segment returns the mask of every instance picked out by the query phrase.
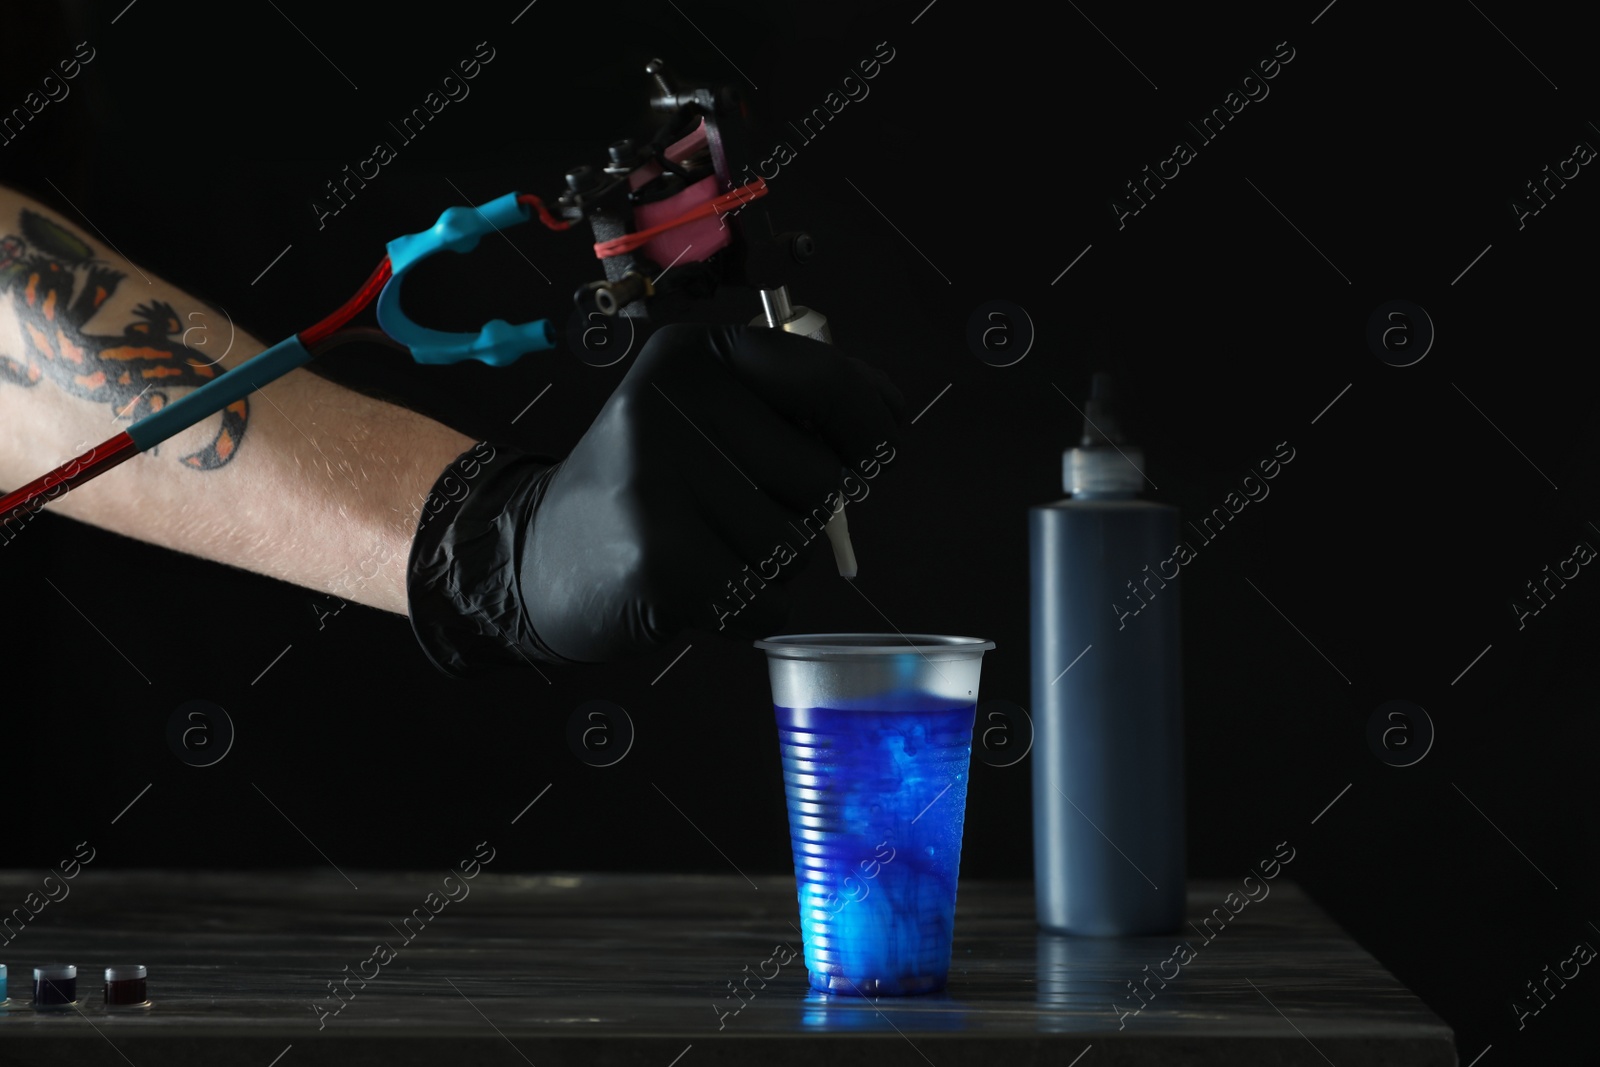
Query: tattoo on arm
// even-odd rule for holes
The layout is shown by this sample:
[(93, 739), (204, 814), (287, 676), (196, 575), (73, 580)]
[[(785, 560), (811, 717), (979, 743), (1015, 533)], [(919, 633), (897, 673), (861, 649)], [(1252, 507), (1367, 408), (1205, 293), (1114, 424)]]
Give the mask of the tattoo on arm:
[[(203, 386), (223, 372), (182, 344), (183, 327), (173, 307), (161, 300), (139, 305), (120, 335), (90, 332), (89, 323), (126, 276), (94, 258), (92, 249), (81, 238), (39, 214), (25, 210), (21, 214), (21, 235), (0, 236), (0, 299), (10, 299), (23, 335), (24, 353), (21, 359), (0, 353), (0, 382), (31, 388), (47, 375), (65, 392), (90, 401), (110, 404), (116, 416), (135, 422), (167, 405), (171, 389)], [(206, 447), (179, 459), (193, 469), (210, 470), (225, 466), (239, 450), (249, 419), (248, 399), (240, 399), (224, 409), (218, 433)]]

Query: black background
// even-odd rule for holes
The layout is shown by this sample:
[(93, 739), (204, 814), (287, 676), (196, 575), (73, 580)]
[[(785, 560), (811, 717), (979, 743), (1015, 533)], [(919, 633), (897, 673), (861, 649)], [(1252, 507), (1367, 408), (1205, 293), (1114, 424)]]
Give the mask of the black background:
[[(821, 253), (793, 289), (829, 315), (839, 344), (888, 371), (922, 415), (851, 520), (866, 599), (816, 565), (799, 578), (791, 631), (897, 629), (990, 636), (982, 696), (1028, 706), (1026, 509), (1060, 496), (1060, 453), (1082, 426), (1058, 388), (1080, 401), (1092, 369), (1116, 371), (1159, 499), (1206, 513), (1282, 441), (1296, 450), (1266, 499), (1249, 507), (1183, 571), (1190, 874), (1236, 880), (1284, 839), (1298, 850), (1289, 874), (1456, 1029), (1463, 1061), (1536, 1062), (1573, 1047), (1600, 988), (1587, 971), (1519, 1033), (1510, 1001), (1580, 941), (1599, 942), (1592, 784), (1596, 745), (1594, 588), (1588, 567), (1520, 631), (1510, 601), (1581, 539), (1600, 546), (1592, 330), (1595, 178), (1585, 169), (1520, 231), (1509, 201), (1543, 169), (1600, 140), (1586, 41), (1566, 13), (1430, 7), (1428, 15), (1358, 1), (1226, 10), (936, 4), (535, 4), (459, 5), (421, 21), (390, 5), (249, 5), (230, 15), (151, 1), (6, 14), (2, 106), (11, 107), (83, 38), (98, 50), (68, 97), (0, 149), (0, 178), (93, 225), (143, 267), (225, 308), (239, 326), (270, 342), (311, 324), (352, 292), (392, 237), (426, 228), (445, 206), (526, 190), (554, 197), (565, 168), (642, 129), (646, 58), (742, 86), (765, 121), (800, 118), (886, 40), (895, 58), (773, 182), (773, 212), (816, 235)], [(320, 620), (307, 591), (47, 516), (0, 553), (9, 621), (3, 744), (12, 799), (6, 865), (51, 866), (88, 838), (112, 866), (419, 868), (449, 864), (468, 842), (494, 837), (500, 869), (785, 870), (790, 856), (764, 662), (749, 646), (698, 633), (640, 662), (457, 683), (430, 670), (402, 618), (352, 606)], [(416, 368), (385, 349), (351, 346), (327, 358), (324, 373), (415, 406), (471, 434), (558, 454), (570, 448), (631, 363), (594, 369), (563, 350), (509, 367)], [(527, 228), (426, 274), (416, 315), (446, 329), (567, 314), (570, 288), (598, 274), (585, 237)], [(963, 875), (1030, 875), (1029, 765), (973, 762)], [(1108, 202), (1284, 40), (1295, 55), (1256, 101), (1121, 230)], [(496, 58), (321, 231), (310, 202), (485, 39)], [(191, 698), (225, 706), (238, 735), (225, 761), (194, 769), (167, 749), (167, 718)], [(1420, 364), (1390, 367), (1364, 341), (1372, 309), (1401, 297), (1427, 309), (1439, 337)], [(569, 713), (591, 698), (621, 704), (637, 733), (625, 760), (604, 769), (582, 763), (565, 740)], [(1425, 707), (1438, 735), (1418, 765), (1387, 767), (1365, 741), (1372, 709), (1397, 697)], [(1016, 366), (988, 366), (965, 343), (969, 316), (993, 298), (1026, 308), (1038, 338)], [(727, 293), (701, 317), (743, 320), (758, 310), (750, 293)]]

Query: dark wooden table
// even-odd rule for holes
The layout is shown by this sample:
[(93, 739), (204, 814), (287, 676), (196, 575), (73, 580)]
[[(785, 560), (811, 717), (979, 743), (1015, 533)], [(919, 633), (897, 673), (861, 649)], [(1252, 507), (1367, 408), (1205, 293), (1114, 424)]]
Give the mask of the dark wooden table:
[[(1027, 1065), (1188, 1064), (1456, 1064), (1452, 1031), (1284, 878), (1211, 938), (1072, 939), (1038, 933), (1028, 883), (962, 883), (953, 964), (947, 993), (872, 1001), (808, 993), (802, 956), (783, 965), (779, 943), (800, 951), (793, 879), (662, 875), (518, 876), (483, 872), (445, 903), (446, 873), (315, 872), (202, 874), (85, 868), (65, 898), (50, 903), (0, 947), (11, 974), (11, 1001), (0, 1012), (0, 1064), (299, 1067), (310, 1064), (560, 1065), (593, 1063), (677, 1067), (723, 1064)], [(47, 1014), (30, 1006), (32, 966), (50, 961), (77, 964), (79, 1008)], [(101, 972), (117, 962), (148, 965), (151, 1008), (111, 1013), (101, 1005)], [(1195, 882), (1188, 903), (1196, 924), (1238, 886)], [(0, 873), (0, 903), (21, 906), (41, 875)], [(1128, 983), (1178, 971), (1137, 1013)], [(334, 1000), (327, 984), (359, 971), (376, 977), (350, 980), (348, 1000)], [(1181, 965), (1166, 962), (1185, 939), (1193, 956)], [(727, 983), (776, 971), (747, 983), (736, 1001)], [(381, 941), (396, 953), (382, 964), (373, 955)]]

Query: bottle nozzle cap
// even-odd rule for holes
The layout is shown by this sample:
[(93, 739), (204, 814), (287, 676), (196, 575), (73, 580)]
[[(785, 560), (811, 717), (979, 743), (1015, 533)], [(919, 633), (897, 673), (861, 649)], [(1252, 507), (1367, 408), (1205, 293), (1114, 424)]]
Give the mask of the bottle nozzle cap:
[(1103, 370), (1092, 374), (1090, 395), (1085, 407), (1085, 424), (1080, 442), (1080, 446), (1089, 447), (1123, 443), (1124, 438), (1113, 408), (1113, 390), (1111, 375)]
[(1141, 450), (1127, 443), (1113, 409), (1112, 377), (1108, 372), (1098, 371), (1092, 375), (1090, 393), (1084, 409), (1085, 422), (1079, 446), (1065, 451), (1063, 455), (1063, 482), (1065, 490), (1073, 496), (1127, 496), (1138, 492), (1144, 478), (1144, 462)]

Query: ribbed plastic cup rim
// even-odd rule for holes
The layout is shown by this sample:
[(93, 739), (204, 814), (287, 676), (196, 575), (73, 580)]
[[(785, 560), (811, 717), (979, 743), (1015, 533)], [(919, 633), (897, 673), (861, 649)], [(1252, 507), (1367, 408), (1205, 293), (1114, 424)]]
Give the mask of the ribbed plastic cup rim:
[(829, 634), (806, 634), (774, 636), (754, 642), (755, 647), (781, 658), (808, 660), (846, 659), (912, 653), (921, 655), (957, 653), (969, 655), (996, 648), (995, 641), (971, 637), (923, 634), (873, 633), (833, 633)]

